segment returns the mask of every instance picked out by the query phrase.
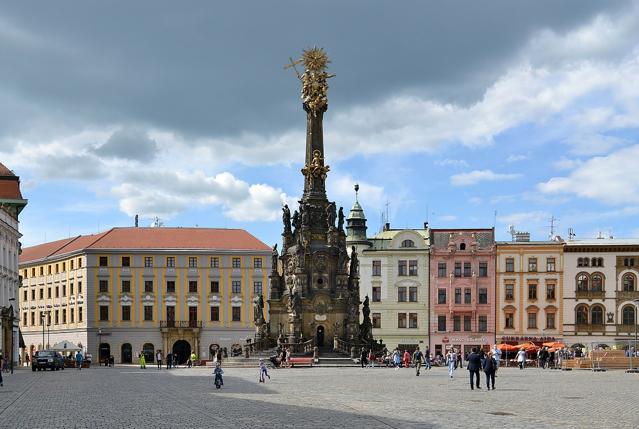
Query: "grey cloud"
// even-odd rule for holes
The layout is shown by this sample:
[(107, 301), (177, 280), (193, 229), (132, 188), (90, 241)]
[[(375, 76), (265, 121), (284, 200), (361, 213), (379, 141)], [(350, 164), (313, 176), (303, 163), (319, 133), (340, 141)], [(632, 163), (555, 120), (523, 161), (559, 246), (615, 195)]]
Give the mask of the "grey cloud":
[(158, 150), (157, 142), (152, 139), (143, 131), (131, 129), (123, 129), (114, 132), (108, 140), (103, 144), (95, 149), (95, 153), (102, 156), (113, 158), (141, 161), (149, 161), (155, 158)]

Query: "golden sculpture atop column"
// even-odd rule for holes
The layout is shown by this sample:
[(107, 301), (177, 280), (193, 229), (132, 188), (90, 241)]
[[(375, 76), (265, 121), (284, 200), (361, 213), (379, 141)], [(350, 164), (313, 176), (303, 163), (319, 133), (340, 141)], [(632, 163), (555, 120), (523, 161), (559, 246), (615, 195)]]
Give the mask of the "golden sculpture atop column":
[[(313, 47), (303, 51), (302, 58), (294, 61), (291, 59), (290, 63), (285, 68), (293, 67), (302, 83), (301, 97), (305, 107), (314, 117), (319, 112), (324, 112), (327, 108), (327, 96), (328, 86), (327, 79), (334, 77), (334, 74), (328, 74), (326, 71), (327, 66), (330, 62), (326, 53), (322, 48)], [(305, 69), (304, 73), (300, 75), (295, 66), (303, 62)]]

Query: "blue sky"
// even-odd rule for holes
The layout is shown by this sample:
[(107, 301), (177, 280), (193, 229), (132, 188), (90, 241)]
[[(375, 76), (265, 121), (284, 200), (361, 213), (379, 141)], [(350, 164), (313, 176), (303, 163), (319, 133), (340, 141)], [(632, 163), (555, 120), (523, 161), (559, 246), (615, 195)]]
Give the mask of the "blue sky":
[(602, 234), (638, 238), (639, 173), (635, 166), (639, 151), (639, 1), (490, 2), (404, 2), (325, 2), (321, 8), (310, 2), (251, 2), (213, 7), (207, 2), (191, 2), (187, 8), (166, 2), (115, 3), (107, 7), (99, 2), (59, 2), (54, 6), (25, 3), (0, 6), (0, 49), (9, 60), (0, 71), (0, 161), (21, 176), (23, 192), (30, 202), (20, 218), (24, 246), (131, 224), (136, 212), (145, 226), (157, 215), (169, 226), (243, 227), (270, 245), (281, 240), (280, 208), (283, 201), (292, 205), (301, 192), (305, 118), (299, 98), (299, 80), (282, 66), (310, 45), (324, 46), (332, 61), (328, 111), (325, 116), (325, 145), (329, 198), (348, 210), (354, 201), (353, 184), (360, 183), (360, 199), (369, 220), (369, 232), (378, 231), (387, 204), (392, 227), (420, 227), (427, 219), (432, 227), (495, 227), (498, 239), (508, 239), (508, 225), (531, 232), (534, 239), (546, 239), (550, 216), (557, 217), (557, 233), (565, 237), (571, 227), (581, 239)]

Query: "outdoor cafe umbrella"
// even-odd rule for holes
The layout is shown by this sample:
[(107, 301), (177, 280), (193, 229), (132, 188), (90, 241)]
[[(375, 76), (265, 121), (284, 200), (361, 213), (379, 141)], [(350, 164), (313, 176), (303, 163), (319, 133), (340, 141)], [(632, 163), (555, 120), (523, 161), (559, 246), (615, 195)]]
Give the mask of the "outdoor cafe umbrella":
[(564, 343), (560, 342), (548, 342), (541, 344), (546, 347), (553, 348), (557, 349), (566, 348), (566, 346)]
[(66, 340), (63, 341), (58, 343), (53, 346), (50, 350), (56, 351), (60, 351), (62, 352), (67, 351), (71, 352), (72, 351), (80, 351), (81, 349), (82, 348)]
[(528, 343), (523, 343), (516, 346), (518, 349), (525, 348), (523, 349), (527, 352), (531, 352), (532, 351), (534, 352), (538, 350), (540, 348), (531, 342), (526, 342)]

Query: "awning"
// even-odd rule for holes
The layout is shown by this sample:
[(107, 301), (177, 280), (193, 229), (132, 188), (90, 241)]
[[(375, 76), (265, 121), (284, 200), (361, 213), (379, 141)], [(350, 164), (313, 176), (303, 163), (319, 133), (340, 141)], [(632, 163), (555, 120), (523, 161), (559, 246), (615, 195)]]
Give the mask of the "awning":
[(56, 344), (52, 347), (51, 346), (50, 350), (57, 351), (79, 351), (82, 349), (69, 341), (65, 340)]

